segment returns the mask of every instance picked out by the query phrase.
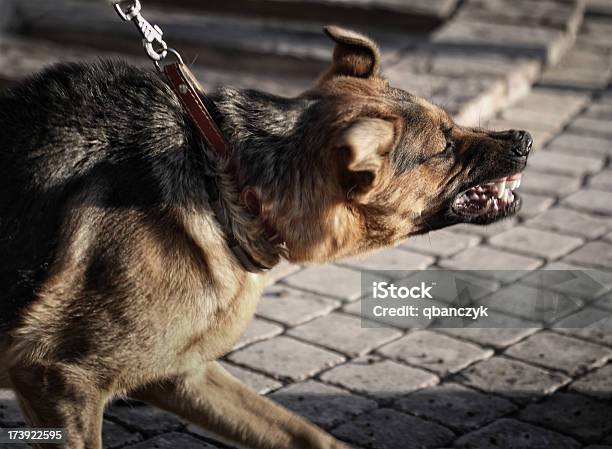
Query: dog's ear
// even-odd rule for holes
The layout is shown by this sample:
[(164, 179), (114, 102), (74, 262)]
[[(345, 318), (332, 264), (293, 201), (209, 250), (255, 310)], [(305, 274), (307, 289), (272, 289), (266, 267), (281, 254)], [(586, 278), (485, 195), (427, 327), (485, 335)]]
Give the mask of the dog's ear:
[(393, 122), (376, 118), (361, 118), (356, 121), (341, 135), (336, 147), (339, 148), (340, 160), (339, 174), (341, 186), (349, 200), (357, 200), (364, 197), (376, 184), (380, 174), (385, 156), (392, 148), (395, 141), (395, 131)]
[(368, 38), (356, 32), (344, 29), (337, 26), (328, 26), (323, 29), (329, 37), (337, 43), (334, 51), (332, 67), (328, 71), (323, 77), (324, 80), (337, 76), (349, 76), (363, 78), (368, 78), (380, 75), (380, 53), (376, 44)]

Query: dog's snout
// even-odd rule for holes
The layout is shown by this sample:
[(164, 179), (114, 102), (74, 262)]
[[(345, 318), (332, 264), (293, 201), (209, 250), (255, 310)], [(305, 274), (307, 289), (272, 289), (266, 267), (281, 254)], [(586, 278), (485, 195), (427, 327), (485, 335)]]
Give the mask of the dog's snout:
[(519, 156), (524, 157), (528, 156), (532, 148), (533, 144), (533, 139), (530, 133), (526, 131), (518, 130), (512, 130), (512, 151)]

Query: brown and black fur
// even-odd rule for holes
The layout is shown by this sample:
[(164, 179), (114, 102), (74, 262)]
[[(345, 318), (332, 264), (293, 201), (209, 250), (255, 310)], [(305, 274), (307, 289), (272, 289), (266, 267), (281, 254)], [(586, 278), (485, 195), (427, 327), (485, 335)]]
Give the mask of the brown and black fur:
[[(216, 175), (226, 215), (236, 237), (255, 260), (274, 265), (283, 256), (294, 262), (323, 262), (397, 243), (408, 236), (462, 221), (449, 207), (449, 202), (470, 184), (522, 169), (526, 159), (512, 156), (510, 135), (458, 127), (443, 110), (400, 90), (391, 88), (381, 75), (378, 48), (359, 34), (331, 27), (326, 31), (337, 42), (333, 65), (313, 89), (292, 100), (253, 91), (222, 89), (213, 95), (215, 115), (235, 154), (229, 165), (218, 163), (207, 151), (172, 92), (158, 75), (117, 62), (58, 65), (24, 82), (0, 97), (0, 362), (0, 384), (14, 389), (30, 426), (67, 428), (67, 448), (101, 448), (100, 426), (103, 409), (111, 398), (127, 395), (150, 402), (178, 414), (233, 442), (256, 449), (347, 448), (321, 430), (247, 389), (222, 370), (215, 360), (229, 351), (253, 315), (266, 276), (246, 272), (227, 247), (226, 236), (209, 205), (204, 173)], [(254, 215), (240, 203), (240, 193), (248, 187), (257, 193), (261, 211)]]

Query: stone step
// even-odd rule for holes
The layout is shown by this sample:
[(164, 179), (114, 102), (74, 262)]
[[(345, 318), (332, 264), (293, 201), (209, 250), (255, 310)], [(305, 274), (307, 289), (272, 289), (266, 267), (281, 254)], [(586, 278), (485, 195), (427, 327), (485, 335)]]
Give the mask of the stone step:
[[(144, 57), (132, 57), (126, 58), (124, 54), (118, 53), (97, 51), (93, 54), (90, 48), (60, 45), (21, 36), (0, 35), (0, 88), (5, 88), (26, 77), (41, 70), (50, 65), (62, 61), (95, 61), (102, 57), (128, 59), (130, 63), (144, 68), (153, 69), (151, 61)], [(296, 96), (312, 84), (312, 80), (308, 78), (293, 77), (289, 78), (270, 75), (264, 75), (246, 74), (240, 71), (235, 71), (212, 69), (196, 64), (191, 68), (207, 90), (212, 90), (220, 86), (232, 86), (242, 88), (256, 88), (284, 96)]]
[[(389, 27), (411, 33), (429, 31), (442, 23), (449, 18), (459, 4), (459, 0), (309, 0), (174, 0), (172, 7), (183, 8), (192, 11), (201, 11), (230, 14), (237, 16), (250, 17), (256, 16), (269, 18), (273, 17), (298, 21), (326, 21), (344, 25), (370, 26), (374, 24), (385, 28)], [(148, 3), (166, 6), (168, 2), (164, 0), (148, 0)]]
[(535, 57), (550, 65), (558, 63), (564, 55), (575, 43), (577, 31), (584, 16), (585, 0), (466, 0), (454, 18), (434, 33), (432, 40), (439, 46), (451, 50), (455, 49), (468, 50), (473, 53), (499, 53)]
[[(382, 50), (383, 68), (391, 84), (432, 100), (449, 110), (463, 124), (478, 124), (527, 93), (539, 74), (542, 65), (555, 63), (571, 46), (584, 11), (584, 0), (463, 0), (460, 8), (446, 24), (430, 34), (412, 34), (366, 26), (358, 28), (377, 40)], [(213, 85), (222, 83), (257, 88), (275, 93), (293, 95), (310, 85), (329, 64), (333, 45), (321, 31), (322, 23), (252, 16), (220, 14), (218, 8), (214, 13), (180, 11), (175, 6), (188, 6), (187, 0), (178, 0), (171, 10), (146, 5), (145, 16), (164, 29), (167, 42), (181, 51), (186, 62), (193, 63)], [(144, 58), (138, 35), (132, 25), (121, 22), (111, 8), (103, 3), (88, 3), (59, 0), (52, 3), (42, 0), (23, 0), (16, 3), (21, 23), (18, 28), (21, 34), (62, 44), (71, 47), (85, 43), (97, 53), (119, 51), (130, 58)], [(342, 1), (345, 6), (360, 7), (367, 4), (366, 0)], [(399, 8), (406, 3), (399, 0), (377, 0)], [(263, 4), (269, 1), (290, 1), (303, 6), (300, 0), (262, 0)], [(338, 0), (316, 0), (331, 3)]]
[[(178, 48), (186, 61), (195, 60), (210, 67), (220, 67), (253, 72), (272, 72), (316, 77), (329, 63), (332, 48), (331, 41), (322, 33), (323, 23), (290, 22), (271, 19), (232, 17), (226, 15), (198, 14), (183, 12), (171, 12), (147, 6), (144, 14), (151, 22), (160, 25), (170, 46)], [(70, 45), (83, 42), (83, 37), (87, 35), (87, 45), (101, 50), (126, 52), (141, 55), (143, 50), (138, 35), (132, 25), (121, 22), (112, 9), (103, 3), (73, 3), (62, 1), (50, 2), (39, 0), (28, 0), (18, 4), (18, 14), (22, 19), (21, 33), (30, 36)], [(385, 59), (393, 58), (401, 49), (422, 41), (422, 37), (370, 29), (372, 36), (380, 43)]]

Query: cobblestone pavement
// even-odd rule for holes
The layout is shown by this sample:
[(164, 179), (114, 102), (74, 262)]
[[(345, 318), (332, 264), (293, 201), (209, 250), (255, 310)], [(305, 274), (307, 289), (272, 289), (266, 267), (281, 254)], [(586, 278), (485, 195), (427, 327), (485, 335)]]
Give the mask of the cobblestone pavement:
[[(578, 25), (571, 8), (555, 9), (562, 2), (521, 0), (518, 16), (533, 20), (535, 8), (550, 21), (546, 29), (527, 21), (525, 27), (539, 28), (537, 41), (523, 39), (531, 55), (509, 60), (499, 48), (508, 45), (507, 38), (522, 39), (517, 30), (505, 29), (506, 40), (500, 39), (476, 67), (505, 72), (513, 63), (520, 64), (523, 82), (501, 77), (507, 93), (480, 84), (471, 104), (492, 112), (511, 100), (513, 104), (488, 122), (494, 128), (527, 128), (533, 132), (537, 149), (530, 162), (520, 189), (526, 204), (518, 217), (489, 227), (457, 226), (414, 239), (365, 259), (347, 259), (328, 266), (300, 267), (283, 264), (274, 271), (254, 321), (222, 363), (230, 372), (263, 394), (301, 414), (357, 448), (384, 449), (588, 449), (612, 449), (612, 331), (610, 326), (543, 330), (527, 318), (505, 316), (502, 302), (498, 311), (500, 318), (517, 326), (503, 329), (459, 329), (403, 330), (391, 328), (366, 329), (360, 325), (360, 270), (481, 269), (592, 268), (611, 273), (580, 307), (557, 319), (562, 322), (612, 309), (612, 91), (610, 87), (612, 54), (612, 1), (594, 0), (587, 3), (587, 17), (573, 47), (565, 41), (572, 32), (549, 36)], [(203, 430), (155, 408), (132, 402), (116, 402), (105, 412), (104, 441), (105, 448), (226, 448)], [(400, 57), (388, 55), (390, 77), (406, 85), (413, 82), (417, 91), (440, 70), (442, 87), (454, 76), (468, 86), (476, 59), (465, 62), (427, 48)], [(510, 0), (468, 1), (434, 37), (432, 41), (452, 43), (465, 34), (466, 24), (478, 19), (489, 8), (504, 12)], [(11, 392), (0, 389), (0, 425), (24, 425)], [(9, 80), (37, 68), (40, 59), (54, 58), (40, 52), (15, 74), (3, 65), (0, 54), (0, 79)], [(30, 53), (33, 43), (4, 38), (0, 44), (19, 55)], [(489, 37), (484, 24), (469, 34), (473, 44)], [(406, 81), (401, 66), (411, 64), (410, 72), (418, 75), (422, 63), (423, 77)], [(546, 58), (558, 59), (565, 55), (557, 66), (546, 65)], [(466, 122), (474, 119), (474, 106), (463, 116)], [(444, 100), (443, 88), (428, 93)], [(537, 75), (539, 79), (528, 95), (526, 90)], [(232, 77), (219, 71), (219, 83)], [(528, 277), (521, 281), (528, 290), (531, 284)], [(517, 20), (508, 13), (500, 21)], [(259, 83), (263, 79), (258, 75), (248, 82)], [(494, 107), (488, 106), (501, 98), (505, 101)], [(296, 80), (286, 90), (296, 89)], [(452, 94), (449, 102), (461, 96)]]

